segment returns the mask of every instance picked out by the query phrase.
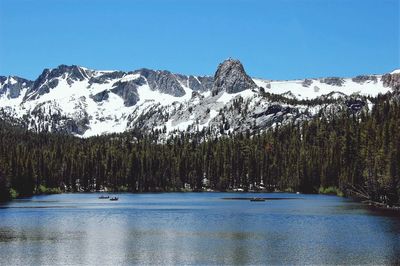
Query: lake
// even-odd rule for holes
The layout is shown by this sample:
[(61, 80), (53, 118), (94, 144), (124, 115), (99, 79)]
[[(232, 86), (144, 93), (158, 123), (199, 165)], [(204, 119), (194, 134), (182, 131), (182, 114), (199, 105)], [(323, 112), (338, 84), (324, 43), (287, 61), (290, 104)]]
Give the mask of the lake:
[[(334, 196), (275, 193), (172, 193), (150, 194), (119, 194), (119, 201), (98, 198), (101, 194), (66, 194), (42, 196), (16, 200), (0, 206), (0, 265), (100, 265), (155, 264), (228, 264), (374, 264), (400, 264), (400, 218), (386, 213), (382, 213), (346, 199)], [(248, 200), (234, 200), (222, 199), (233, 197), (260, 197), (287, 198), (282, 200), (268, 200), (264, 202), (252, 202)]]

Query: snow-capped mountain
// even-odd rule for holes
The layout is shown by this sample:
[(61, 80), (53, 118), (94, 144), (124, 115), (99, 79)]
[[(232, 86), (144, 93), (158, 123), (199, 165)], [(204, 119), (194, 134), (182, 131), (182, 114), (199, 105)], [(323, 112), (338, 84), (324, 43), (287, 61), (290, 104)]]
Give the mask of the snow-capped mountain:
[(281, 81), (268, 80), (253, 78), (247, 75), (242, 65), (238, 60), (228, 59), (219, 65), (214, 77), (204, 76), (189, 76), (172, 73), (168, 71), (156, 71), (148, 69), (140, 69), (132, 72), (91, 70), (83, 67), (61, 65), (54, 69), (47, 69), (34, 81), (12, 76), (0, 78), (0, 118), (7, 119), (20, 124), (34, 131), (62, 132), (85, 137), (108, 133), (121, 132), (132, 129), (137, 129), (145, 132), (157, 129), (166, 134), (181, 131), (193, 131), (207, 130), (212, 133), (221, 134), (235, 131), (260, 130), (279, 124), (308, 119), (321, 112), (333, 112), (346, 108), (358, 112), (362, 109), (371, 108), (372, 103), (368, 100), (368, 96), (374, 97), (389, 91), (398, 91), (400, 86), (400, 70), (383, 75), (358, 76), (353, 78), (327, 78)]

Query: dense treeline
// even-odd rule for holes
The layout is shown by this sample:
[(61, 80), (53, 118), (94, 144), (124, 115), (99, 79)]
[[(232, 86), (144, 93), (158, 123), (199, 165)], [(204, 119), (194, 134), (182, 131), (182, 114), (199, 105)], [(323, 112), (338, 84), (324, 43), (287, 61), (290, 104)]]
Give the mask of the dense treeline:
[(72, 191), (88, 191), (99, 190), (105, 187), (110, 189), (136, 192), (155, 191), (178, 191), (189, 187), (198, 191), (206, 187), (221, 190), (240, 188), (245, 190), (263, 188), (274, 190), (289, 190), (310, 193), (317, 192), (320, 188), (337, 187), (346, 192), (391, 205), (399, 203), (400, 185), (400, 103), (392, 97), (387, 95), (378, 97), (372, 111), (355, 114), (351, 112), (320, 117), (299, 125), (293, 124), (280, 127), (252, 136), (248, 132), (217, 138), (210, 139), (202, 132), (195, 134), (179, 134), (160, 145), (157, 132), (150, 134), (128, 133), (82, 139), (65, 135), (45, 133), (35, 134), (2, 122), (0, 132), (0, 194), (3, 199), (9, 196), (9, 192), (25, 196), (44, 191), (43, 187)]

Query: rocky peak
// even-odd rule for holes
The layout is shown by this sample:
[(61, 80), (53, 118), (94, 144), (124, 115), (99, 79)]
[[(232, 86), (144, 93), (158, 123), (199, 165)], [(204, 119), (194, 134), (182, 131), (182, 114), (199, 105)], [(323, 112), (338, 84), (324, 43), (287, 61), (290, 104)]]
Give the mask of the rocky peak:
[(80, 67), (75, 65), (70, 66), (66, 65), (60, 65), (56, 68), (52, 69), (45, 69), (39, 77), (35, 81), (32, 87), (28, 91), (24, 98), (26, 100), (36, 99), (42, 95), (47, 93), (58, 85), (60, 79), (65, 79), (68, 84), (71, 85), (76, 81), (82, 81), (90, 78), (86, 70), (86, 69)]
[(70, 66), (66, 65), (60, 65), (56, 68), (52, 69), (45, 69), (42, 73), (38, 78), (35, 83), (39, 83), (37, 85), (45, 80), (50, 80), (56, 78), (65, 78), (70, 81), (68, 82), (75, 81), (81, 81), (87, 78), (89, 78), (87, 72), (86, 74), (86, 70), (78, 66), (74, 65)]
[(243, 90), (256, 88), (258, 86), (254, 82), (246, 73), (243, 66), (239, 60), (229, 58), (220, 64), (219, 65), (214, 77), (214, 81), (213, 90), (217, 93), (221, 91), (225, 91), (228, 93), (235, 93), (243, 91)]
[(0, 76), (0, 85), (3, 86), (6, 82), (8, 78), (5, 76)]
[(56, 68), (51, 70), (50, 74), (50, 78), (59, 77), (63, 77), (72, 80), (77, 81), (81, 81), (89, 78), (88, 73), (87, 75), (86, 70), (78, 66), (74, 65), (70, 66), (66, 65), (60, 65)]
[(4, 76), (0, 76), (0, 95), (6, 94), (8, 91), (8, 97), (12, 99), (15, 98), (19, 97), (21, 93), (21, 90), (25, 88), (29, 88), (33, 83), (32, 81), (28, 80), (15, 76), (10, 76), (6, 77)]

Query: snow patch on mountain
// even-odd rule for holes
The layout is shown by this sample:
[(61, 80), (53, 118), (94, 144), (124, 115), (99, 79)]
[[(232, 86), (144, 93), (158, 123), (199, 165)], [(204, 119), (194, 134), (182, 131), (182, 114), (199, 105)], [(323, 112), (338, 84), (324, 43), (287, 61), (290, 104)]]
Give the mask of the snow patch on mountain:
[(232, 101), (233, 100), (239, 97), (246, 99), (250, 97), (255, 95), (255, 92), (252, 90), (248, 89), (237, 93), (231, 93), (223, 92), (220, 97), (217, 98), (217, 101), (222, 103), (225, 105)]
[(400, 74), (400, 69), (395, 69), (397, 70), (392, 71), (390, 74)]
[(291, 92), (295, 98), (301, 100), (312, 99), (326, 95), (332, 92), (337, 92), (346, 95), (356, 94), (375, 97), (380, 93), (382, 94), (388, 92), (392, 88), (384, 87), (381, 79), (381, 75), (375, 75), (375, 79), (367, 80), (364, 82), (356, 82), (349, 78), (341, 79), (341, 85), (331, 85), (323, 82), (323, 79), (289, 80), (291, 81), (274, 81), (258, 79), (253, 79), (258, 86), (264, 88), (266, 93), (267, 92), (281, 95), (285, 93)]

